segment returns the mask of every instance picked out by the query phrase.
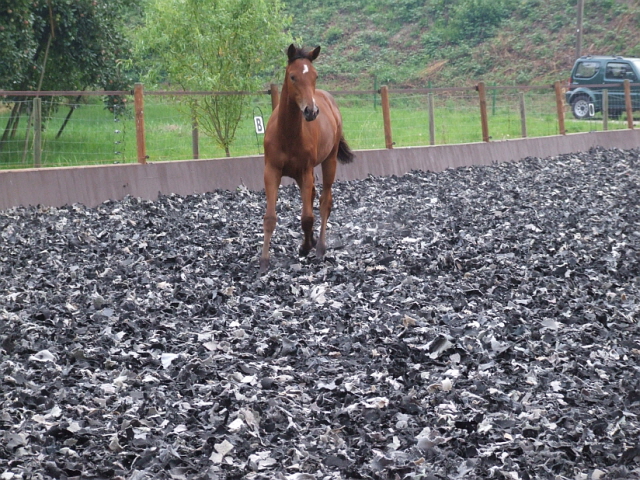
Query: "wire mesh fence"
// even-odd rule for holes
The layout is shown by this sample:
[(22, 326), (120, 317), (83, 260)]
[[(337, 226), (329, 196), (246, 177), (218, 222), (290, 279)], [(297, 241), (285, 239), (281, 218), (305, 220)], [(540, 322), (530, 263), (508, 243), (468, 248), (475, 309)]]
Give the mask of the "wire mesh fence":
[(392, 136), (394, 146), (400, 147), (421, 146), (436, 144), (469, 143), (482, 140), (480, 129), (480, 112), (478, 108), (478, 96), (471, 88), (466, 91), (440, 91), (434, 94), (424, 91), (412, 92), (390, 91), (389, 98)]
[[(194, 111), (194, 104), (206, 102), (207, 98), (201, 95), (195, 96), (184, 95), (172, 96), (150, 94), (145, 97), (145, 125), (147, 152), (150, 161), (175, 160), (191, 159), (195, 156), (202, 158), (220, 158), (226, 156), (226, 151), (215, 139), (215, 131), (209, 119), (205, 117), (198, 118)], [(271, 101), (269, 96), (264, 94), (243, 95), (243, 114), (233, 135), (234, 139), (229, 149), (231, 156), (240, 156), (262, 154), (262, 137), (255, 132), (254, 116), (262, 117), (265, 125), (271, 112)]]
[[(110, 96), (71, 91), (68, 95), (43, 95), (40, 108), (36, 110), (34, 97), (7, 96), (11, 92), (0, 92), (0, 168), (17, 168), (88, 165), (138, 162), (139, 156), (134, 99), (132, 93)], [(403, 147), (481, 142), (483, 138), (478, 92), (473, 88), (438, 88), (415, 90), (389, 90), (390, 128), (394, 147)], [(195, 120), (193, 105), (209, 98), (201, 92), (193, 95), (183, 92), (146, 92), (144, 96), (144, 138), (148, 161), (183, 160), (195, 158), (223, 158), (227, 152), (214, 137), (215, 129), (202, 117)], [(538, 137), (560, 134), (556, 93), (549, 86), (533, 87), (489, 87), (486, 94), (486, 112), (490, 141), (497, 141), (525, 137)], [(385, 148), (385, 128), (379, 91), (333, 92), (343, 115), (345, 138), (355, 150)], [(243, 111), (228, 152), (232, 156), (262, 154), (262, 135), (256, 132), (255, 117), (260, 117), (265, 126), (272, 111), (272, 98), (265, 92), (250, 94), (243, 93)], [(564, 106), (566, 133), (628, 128), (623, 98), (611, 96), (607, 115), (597, 112), (586, 120), (573, 119), (570, 106)]]
[(511, 89), (505, 90), (494, 89), (490, 87), (488, 91), (487, 106), (487, 112), (489, 127), (490, 139), (494, 141), (528, 137), (540, 137), (561, 134), (558, 119), (556, 99), (552, 91), (544, 87), (537, 89), (515, 90)]
[[(594, 103), (587, 106), (589, 113), (586, 118), (579, 120), (574, 119), (571, 113), (568, 114), (568, 118), (572, 119), (572, 122), (592, 131), (601, 130), (619, 130), (629, 128), (629, 123), (627, 117), (625, 95), (623, 91), (613, 89), (597, 91), (594, 93), (599, 107), (597, 110)], [(637, 94), (634, 93), (631, 98), (637, 109)], [(572, 111), (572, 107), (570, 105), (567, 110)]]
[(377, 149), (385, 147), (383, 121), (379, 96), (373, 92), (369, 94), (350, 94), (344, 95), (334, 92), (335, 97), (340, 109), (343, 119), (344, 131), (344, 135), (352, 149)]
[[(27, 168), (37, 166), (65, 166), (136, 162), (135, 149), (136, 141), (132, 115), (126, 101), (118, 106), (107, 108), (100, 98), (92, 97), (69, 98), (53, 97), (42, 99), (41, 118), (38, 123), (34, 117), (34, 99), (0, 102), (0, 123), (2, 138), (0, 142), (0, 168)], [(40, 153), (40, 165), (35, 165), (34, 158), (38, 149)], [(39, 145), (36, 145), (36, 130), (40, 131)]]

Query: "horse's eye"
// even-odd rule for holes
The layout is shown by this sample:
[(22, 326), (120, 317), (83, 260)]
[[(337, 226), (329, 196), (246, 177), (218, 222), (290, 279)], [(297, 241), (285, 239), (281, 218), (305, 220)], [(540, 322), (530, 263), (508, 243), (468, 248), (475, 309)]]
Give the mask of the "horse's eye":
[(291, 81), (295, 82), (296, 78), (295, 75), (291, 75), (290, 77)]

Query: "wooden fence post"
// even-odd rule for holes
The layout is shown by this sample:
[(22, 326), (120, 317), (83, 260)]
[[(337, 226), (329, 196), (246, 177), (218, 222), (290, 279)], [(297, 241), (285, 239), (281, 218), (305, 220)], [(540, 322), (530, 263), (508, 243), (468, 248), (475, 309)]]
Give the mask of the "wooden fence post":
[(609, 103), (608, 89), (603, 89), (602, 94), (602, 103), (603, 125), (603, 130), (606, 131), (608, 130)]
[[(23, 151), (22, 161), (23, 165), (26, 161), (29, 145), (30, 131), (33, 120), (34, 113), (35, 107), (35, 101), (33, 101), (31, 107), (31, 111), (28, 116), (27, 121)], [(16, 120), (11, 127), (12, 135), (14, 135), (17, 129), (18, 121)], [(23, 107), (22, 103), (16, 103), (17, 110), (18, 114), (18, 120), (20, 112)], [(8, 134), (8, 130), (5, 130), (5, 134), (2, 139), (5, 140), (5, 136)], [(12, 116), (15, 114), (12, 110)], [(26, 105), (26, 99), (25, 102)], [(14, 109), (15, 112), (15, 106)]]
[(481, 121), (482, 131), (482, 137), (484, 142), (489, 142), (490, 140), (488, 124), (487, 104), (486, 97), (486, 88), (484, 82), (479, 82), (476, 88), (479, 94), (480, 106)]
[(196, 109), (192, 106), (192, 149), (193, 159), (199, 159), (199, 138), (198, 119), (196, 113)]
[(521, 120), (521, 132), (522, 138), (526, 138), (527, 136), (526, 112), (525, 97), (524, 92), (519, 92), (519, 105)]
[(136, 129), (137, 155), (138, 163), (146, 164), (147, 162), (145, 135), (144, 116), (144, 112), (143, 83), (136, 83), (134, 87), (134, 99), (135, 115)]
[(383, 117), (385, 140), (385, 145), (387, 149), (392, 149), (393, 145), (391, 125), (390, 112), (390, 106), (387, 86), (382, 86), (380, 90), (381, 98), (381, 102), (383, 113)]
[(34, 168), (41, 168), (41, 144), (42, 122), (42, 111), (41, 106), (42, 102), (40, 97), (36, 97), (33, 101), (34, 115), (33, 114), (34, 122)]
[(625, 79), (624, 84), (625, 102), (627, 118), (627, 124), (629, 129), (634, 129), (633, 118), (633, 114), (631, 98), (631, 92), (630, 83), (629, 79)]
[(564, 102), (562, 89), (562, 85), (560, 81), (556, 81), (554, 85), (555, 94), (558, 120), (559, 132), (562, 135), (566, 135), (565, 121), (564, 108)]
[(276, 84), (271, 84), (270, 89), (272, 107), (272, 111), (274, 110), (279, 103), (279, 92), (278, 85)]
[(435, 145), (435, 119), (434, 112), (433, 93), (428, 93), (428, 105), (429, 127), (430, 145)]

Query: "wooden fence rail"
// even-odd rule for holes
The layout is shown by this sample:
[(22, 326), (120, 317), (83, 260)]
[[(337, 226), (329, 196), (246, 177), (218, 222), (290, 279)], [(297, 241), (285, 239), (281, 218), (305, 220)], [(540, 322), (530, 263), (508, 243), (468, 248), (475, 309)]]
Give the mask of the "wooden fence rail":
[[(387, 149), (392, 149), (394, 145), (392, 132), (390, 98), (394, 95), (424, 94), (428, 96), (429, 145), (435, 145), (435, 134), (433, 106), (433, 98), (434, 94), (470, 93), (477, 92), (483, 142), (491, 142), (489, 126), (487, 100), (488, 92), (511, 90), (518, 93), (522, 138), (527, 137), (526, 115), (524, 92), (534, 90), (553, 90), (555, 95), (558, 132), (562, 135), (566, 135), (564, 90), (561, 81), (549, 86), (489, 86), (480, 81), (475, 87), (432, 88), (410, 89), (394, 89), (384, 86), (377, 90), (337, 91), (330, 92), (335, 96), (350, 95), (380, 95), (383, 121), (385, 145)], [(146, 164), (148, 157), (146, 151), (144, 106), (144, 97), (149, 95), (162, 96), (185, 96), (248, 95), (270, 95), (273, 109), (279, 102), (279, 90), (277, 85), (271, 85), (269, 90), (257, 92), (174, 91), (145, 91), (141, 83), (137, 83), (133, 91), (6, 91), (0, 90), (0, 99), (4, 97), (8, 101), (28, 97), (34, 97), (34, 112), (40, 112), (39, 104), (41, 97), (68, 96), (80, 97), (85, 96), (133, 96), (134, 100), (137, 152), (137, 162)], [(628, 128), (633, 129), (631, 91), (629, 80), (619, 86), (624, 86)], [(34, 166), (39, 168), (41, 151), (38, 126), (34, 131), (34, 159)], [(195, 118), (192, 127), (192, 140), (193, 158), (199, 158), (198, 133), (198, 126)], [(607, 117), (606, 112), (603, 116), (603, 127), (607, 130)], [(605, 90), (604, 103), (608, 100)]]

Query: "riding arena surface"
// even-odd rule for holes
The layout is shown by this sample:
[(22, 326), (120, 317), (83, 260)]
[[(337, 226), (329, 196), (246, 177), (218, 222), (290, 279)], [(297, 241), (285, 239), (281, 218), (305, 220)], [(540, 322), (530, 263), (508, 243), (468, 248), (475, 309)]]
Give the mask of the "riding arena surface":
[(279, 189), (278, 225), (272, 240), (271, 270), (258, 275), (265, 195), (242, 189), (189, 196), (164, 196), (153, 202), (129, 198), (89, 208), (83, 206), (14, 208), (0, 212), (0, 479), (19, 479), (586, 479), (640, 478), (640, 312), (639, 303), (640, 221), (640, 150), (593, 150), (589, 152), (485, 166), (336, 183), (325, 260), (298, 256), (300, 201), (295, 185)]

